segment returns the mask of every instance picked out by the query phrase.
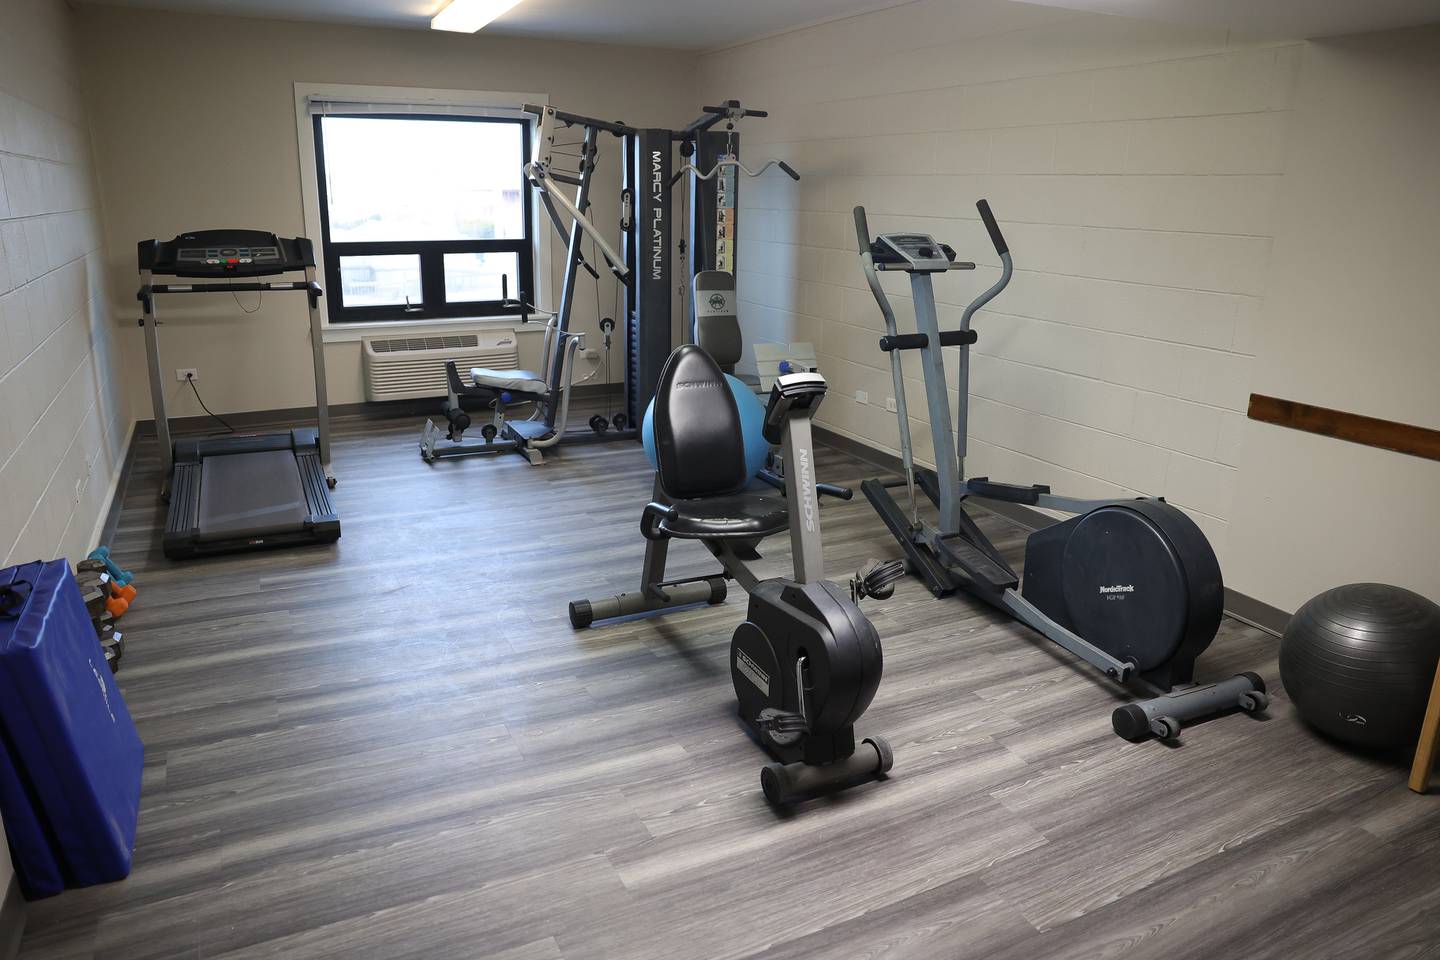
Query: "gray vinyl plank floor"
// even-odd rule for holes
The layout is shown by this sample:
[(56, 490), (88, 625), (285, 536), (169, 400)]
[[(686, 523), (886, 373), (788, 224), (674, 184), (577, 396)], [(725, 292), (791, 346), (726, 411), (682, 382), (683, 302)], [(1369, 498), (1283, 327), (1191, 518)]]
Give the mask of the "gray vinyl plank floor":
[[(1440, 800), (1409, 793), (1401, 760), (1348, 753), (1318, 739), (1298, 721), (1278, 684), (1275, 639), (1230, 620), (1200, 664), (1203, 676), (1257, 669), (1276, 693), (1267, 719), (1228, 715), (1187, 729), (1182, 747), (1123, 743), (1109, 731), (1109, 711), (1123, 699), (1104, 681), (993, 611), (961, 598), (935, 600), (914, 580), (866, 607), (885, 641), (885, 679), (858, 732), (883, 732), (896, 748), (893, 777), (781, 813), (763, 803), (757, 775), (764, 758), (736, 721), (725, 652), (746, 600), (736, 588), (726, 604), (575, 633), (567, 624), (566, 601), (633, 588), (644, 548), (637, 522), (652, 479), (637, 444), (567, 446), (537, 468), (514, 456), (422, 464), (414, 421), (340, 422), (333, 452), (344, 535), (339, 545), (172, 563), (160, 555), (157, 456), (143, 439), (113, 545), (118, 562), (136, 572), (140, 598), (123, 622), (128, 646), (119, 680), (148, 750), (135, 867), (129, 880), (32, 904), (22, 958), (502, 958), (510, 960), (629, 958), (1357, 958), (1440, 957)], [(860, 496), (823, 505), (827, 569), (841, 580), (867, 558), (899, 553)], [(819, 452), (821, 477), (855, 485), (872, 469), (834, 450)], [(712, 569), (703, 548), (683, 543), (672, 548), (674, 576)], [(981, 524), (1018, 561), (1024, 532), (988, 515)], [(779, 536), (764, 546), (766, 570), (786, 571), (789, 544)]]

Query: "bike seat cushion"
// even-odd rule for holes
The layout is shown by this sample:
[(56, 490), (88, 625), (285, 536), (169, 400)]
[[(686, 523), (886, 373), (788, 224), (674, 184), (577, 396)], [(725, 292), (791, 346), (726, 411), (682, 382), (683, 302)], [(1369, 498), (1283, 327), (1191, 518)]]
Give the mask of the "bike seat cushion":
[(678, 516), (660, 522), (660, 529), (670, 536), (679, 539), (760, 539), (785, 530), (790, 526), (786, 500), (777, 493), (743, 491), (738, 493), (695, 500), (677, 500), (670, 504)]
[(653, 417), (659, 484), (667, 499), (673, 501), (718, 497), (739, 492), (748, 482), (743, 426), (738, 408), (722, 371), (708, 353), (692, 343), (674, 350), (662, 369), (654, 401)]
[(470, 370), (471, 380), (475, 386), (508, 391), (542, 395), (548, 393), (548, 385), (544, 378), (535, 372), (521, 369), (495, 369), (475, 367)]

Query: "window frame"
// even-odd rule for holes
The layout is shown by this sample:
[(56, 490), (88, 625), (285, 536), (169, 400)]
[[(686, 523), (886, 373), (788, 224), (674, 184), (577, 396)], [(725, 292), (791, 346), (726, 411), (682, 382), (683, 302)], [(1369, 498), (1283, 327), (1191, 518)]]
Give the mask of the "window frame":
[[(456, 253), (515, 253), (518, 276), (508, 292), (512, 298), (533, 299), (535, 268), (535, 220), (532, 193), (521, 171), (530, 158), (533, 124), (524, 118), (452, 113), (337, 111), (314, 113), (311, 119), (321, 235), (322, 267), (325, 280), (327, 314), (330, 324), (347, 326), (380, 323), (415, 323), (458, 318), (507, 316), (514, 311), (499, 300), (449, 302), (446, 298), (445, 255)], [(347, 118), (494, 123), (517, 125), (521, 131), (520, 150), (515, 169), (521, 188), (523, 236), (511, 239), (469, 240), (336, 242), (331, 239), (323, 125), (326, 116)], [(340, 266), (342, 256), (419, 255), (422, 309), (407, 312), (405, 303), (346, 307), (343, 301)]]

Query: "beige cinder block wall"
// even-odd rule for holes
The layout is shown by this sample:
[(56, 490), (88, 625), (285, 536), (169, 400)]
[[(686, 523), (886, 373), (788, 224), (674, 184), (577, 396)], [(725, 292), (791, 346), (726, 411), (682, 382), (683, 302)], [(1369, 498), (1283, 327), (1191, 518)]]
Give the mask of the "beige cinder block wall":
[[(292, 235), (305, 232), (294, 104), (294, 82), (543, 93), (564, 110), (648, 126), (670, 126), (691, 120), (699, 105), (693, 93), (693, 56), (612, 46), (267, 20), (186, 15), (84, 5), (78, 9), (103, 193), (107, 204), (105, 259), (115, 278), (108, 291), (116, 308), (134, 314), (135, 243), (143, 238), (172, 236), (183, 230), (221, 226), (255, 227)], [(173, 380), (174, 367), (198, 367), (201, 391), (214, 411), (237, 411), (300, 407), (312, 402), (304, 299), (272, 297), (249, 317), (222, 298), (162, 301), (162, 352), (172, 417), (202, 414), (186, 386)], [(593, 190), (594, 220), (618, 239), (619, 141), (606, 136)], [(332, 403), (363, 401), (358, 342), (330, 343), (326, 349)], [(123, 328), (130, 394), (138, 418), (150, 416), (143, 343), (132, 323)], [(594, 284), (585, 276), (577, 298), (575, 329), (597, 331)], [(613, 280), (606, 274), (601, 284), (601, 312), (611, 314), (615, 302)], [(563, 246), (552, 245), (552, 288), (559, 289)], [(611, 373), (617, 380), (622, 366), (617, 354)]]
[[(59, 0), (0, 0), (0, 565), (65, 556), (76, 560), (89, 550), (123, 456), (129, 419), (105, 303), (99, 217), (90, 162), (90, 149), (71, 11)], [(3, 833), (0, 829), (0, 897), (9, 889), (13, 873)], [(0, 930), (0, 951), (10, 944), (15, 931)]]
[[(1251, 380), (1254, 391), (1440, 430), (1440, 163), (1440, 26), (1313, 42), (1304, 46), (1286, 177), (1280, 192), (1275, 247)], [(1241, 447), (1228, 575), (1254, 595), (1284, 609), (1293, 609), (1322, 589), (1348, 582), (1370, 580), (1400, 584), (1440, 601), (1440, 463), (1253, 422), (1247, 422)]]
[(106, 301), (100, 215), (90, 162), (91, 152), (71, 11), (59, 0), (0, 0), (0, 191), (0, 440), (0, 565), (65, 555), (77, 558), (90, 549), (98, 519), (122, 459), (130, 420)]
[[(785, 156), (806, 175), (798, 186), (779, 178), (741, 188), (739, 280), (748, 339), (814, 341), (832, 390), (818, 419), (831, 429), (893, 453), (897, 444), (887, 363), (874, 344), (881, 323), (856, 262), (849, 208), (867, 204), (873, 229), (930, 231), (982, 266), (938, 283), (943, 325), (998, 272), (972, 202), (987, 195), (1005, 226), (1018, 270), (1011, 286), (976, 322), (969, 470), (1084, 494), (1161, 493), (1195, 517), (1218, 548), (1230, 586), (1288, 611), (1327, 586), (1365, 578), (1401, 583), (1440, 599), (1440, 464), (1251, 423), (1243, 414), (1252, 390), (1440, 428), (1438, 251), (1440, 247), (1440, 32), (1427, 28), (1314, 43), (1254, 43), (1216, 32), (987, 0), (921, 1), (709, 54), (701, 61), (700, 95), (727, 90), (772, 109), (747, 135), (749, 157)], [(931, 457), (918, 369), (906, 368), (919, 456)], [(908, 288), (894, 276), (886, 280), (908, 325)]]
[[(803, 174), (798, 185), (779, 177), (741, 184), (739, 284), (747, 338), (813, 341), (832, 390), (818, 416), (823, 426), (887, 451), (898, 449), (888, 362), (875, 345), (882, 323), (859, 268), (850, 209), (862, 202), (875, 232), (909, 229), (931, 232), (981, 268), (937, 280), (942, 325), (957, 323), (963, 304), (998, 277), (998, 261), (974, 210), (976, 198), (988, 197), (1007, 234), (1017, 270), (1010, 288), (976, 319), (968, 472), (1042, 483), (1082, 496), (1163, 493), (1199, 521), (1225, 561), (1229, 558), (1240, 449), (1283, 161), (1283, 142), (1300, 54), (1299, 45), (1246, 43), (1223, 33), (994, 0), (922, 0), (717, 52), (702, 59), (699, 93), (712, 98), (724, 90), (770, 109), (771, 118), (746, 127), (749, 157), (787, 157)], [(907, 355), (908, 396), (919, 458), (932, 457), (917, 358)], [(904, 276), (887, 278), (904, 329), (913, 323)]]

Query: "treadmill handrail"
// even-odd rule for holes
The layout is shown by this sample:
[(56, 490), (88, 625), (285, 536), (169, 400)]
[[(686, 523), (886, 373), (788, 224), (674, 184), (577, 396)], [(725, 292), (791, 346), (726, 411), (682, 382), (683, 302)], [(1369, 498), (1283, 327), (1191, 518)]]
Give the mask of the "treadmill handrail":
[(229, 284), (215, 283), (189, 284), (143, 284), (137, 293), (137, 300), (145, 300), (150, 294), (193, 293), (259, 292), (276, 291), (307, 291), (317, 298), (323, 296), (323, 291), (317, 281), (289, 281), (285, 282), (250, 282)]

